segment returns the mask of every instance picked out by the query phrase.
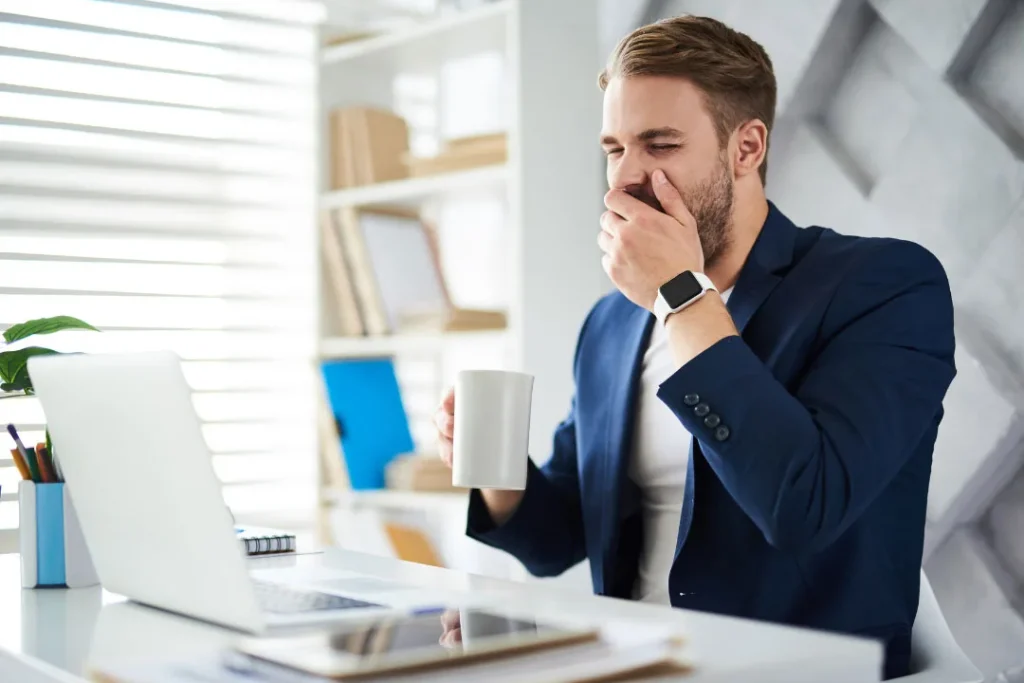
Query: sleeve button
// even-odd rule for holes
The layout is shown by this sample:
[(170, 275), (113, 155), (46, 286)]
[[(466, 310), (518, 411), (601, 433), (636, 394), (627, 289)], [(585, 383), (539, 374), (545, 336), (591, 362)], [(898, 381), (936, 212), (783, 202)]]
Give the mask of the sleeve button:
[(693, 406), (699, 403), (700, 399), (699, 395), (692, 393), (684, 396), (683, 399), (684, 404), (688, 406)]
[(704, 419), (704, 423), (707, 428), (713, 429), (719, 426), (721, 422), (720, 417), (716, 414), (712, 414), (707, 415)]
[(704, 417), (708, 415), (710, 411), (710, 407), (705, 403), (698, 403), (694, 408), (694, 414), (698, 417)]
[(722, 442), (726, 441), (729, 438), (731, 433), (728, 427), (724, 425), (720, 425), (715, 431), (714, 436), (717, 441)]

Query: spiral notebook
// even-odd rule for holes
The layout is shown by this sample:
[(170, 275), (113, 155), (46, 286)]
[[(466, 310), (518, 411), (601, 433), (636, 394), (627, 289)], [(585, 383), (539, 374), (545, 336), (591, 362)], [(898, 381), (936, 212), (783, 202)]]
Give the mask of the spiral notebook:
[(257, 527), (245, 527), (235, 526), (236, 533), (246, 552), (249, 556), (295, 552), (296, 548), (296, 535), (289, 533), (272, 529)]

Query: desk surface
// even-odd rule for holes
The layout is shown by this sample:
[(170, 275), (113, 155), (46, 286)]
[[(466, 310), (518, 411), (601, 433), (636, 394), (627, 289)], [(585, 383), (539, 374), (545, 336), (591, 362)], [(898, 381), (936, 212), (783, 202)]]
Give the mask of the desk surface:
[[(522, 609), (525, 604), (541, 618), (604, 621), (612, 619), (635, 619), (644, 623), (671, 626), (687, 639), (696, 670), (686, 681), (735, 681), (879, 681), (883, 648), (873, 641), (572, 592), (543, 582), (511, 582), (332, 548), (328, 553), (253, 559), (253, 569), (300, 571), (315, 574), (334, 569), (430, 588), (452, 594), (470, 596), (475, 603)], [(0, 555), (0, 680), (27, 683), (80, 683), (88, 667), (129, 659), (204, 654), (233, 642), (238, 633), (136, 605), (98, 588), (70, 590), (53, 589), (21, 590), (18, 555)]]

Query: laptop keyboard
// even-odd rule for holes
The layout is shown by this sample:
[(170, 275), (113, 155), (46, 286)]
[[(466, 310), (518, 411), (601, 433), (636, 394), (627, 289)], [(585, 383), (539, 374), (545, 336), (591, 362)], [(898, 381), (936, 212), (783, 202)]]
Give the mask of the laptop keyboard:
[(273, 582), (253, 581), (258, 601), (264, 611), (277, 614), (296, 614), (328, 610), (338, 610), (373, 607), (382, 607), (382, 605), (331, 594), (310, 590), (296, 588)]

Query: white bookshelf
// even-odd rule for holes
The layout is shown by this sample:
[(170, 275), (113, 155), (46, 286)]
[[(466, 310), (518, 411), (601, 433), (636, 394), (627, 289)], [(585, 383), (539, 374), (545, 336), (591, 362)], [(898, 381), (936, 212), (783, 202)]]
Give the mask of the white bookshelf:
[(402, 334), (366, 337), (326, 337), (321, 340), (319, 352), (321, 358), (326, 359), (361, 358), (410, 355), (424, 355), (440, 353), (451, 343), (498, 342), (505, 336), (505, 329), (492, 331)]
[(405, 179), (324, 193), (321, 198), (321, 207), (325, 209), (377, 205), (384, 204), (406, 206), (413, 206), (448, 196), (502, 187), (509, 177), (507, 165), (501, 164), (430, 176)]
[(420, 492), (396, 490), (363, 490), (361, 491), (332, 491), (327, 495), (333, 502), (355, 508), (371, 508), (385, 510), (408, 511), (433, 510), (463, 512), (468, 501), (468, 490), (457, 490), (449, 492)]
[[(329, 141), (327, 111), (338, 106), (373, 106), (397, 111), (413, 123), (395, 84), (407, 75), (420, 84), (435, 78), (436, 96), (432, 102), (415, 102), (415, 112), (433, 106), (436, 133), (456, 136), (495, 131), (487, 126), (452, 134), (445, 125), (466, 117), (467, 109), (451, 102), (451, 68), (479, 55), (491, 60), (500, 54), (504, 81), (494, 110), (500, 113), (508, 142), (507, 164), (321, 193), (322, 208), (380, 205), (420, 206), (440, 233), (448, 283), (463, 286), (470, 275), (491, 278), (508, 297), (497, 306), (464, 300), (452, 289), (456, 305), (477, 308), (505, 308), (510, 322), (506, 331), (349, 338), (321, 335), (319, 350), (323, 359), (394, 356), (398, 362), (436, 362), (437, 396), (459, 368), (475, 366), (477, 356), (500, 353), (500, 367), (535, 374), (530, 453), (539, 461), (546, 459), (553, 429), (564, 418), (572, 393), (572, 359), (579, 327), (589, 307), (611, 287), (603, 273), (595, 243), (604, 192), (603, 163), (599, 146), (601, 99), (595, 78), (603, 63), (598, 40), (598, 4), (541, 0), (501, 0), (360, 41), (324, 48), (320, 63), (323, 142)], [(452, 510), (458, 517), (465, 496), (382, 491), (353, 493), (321, 490), (324, 504), (395, 509)], [(474, 224), (480, 214), (444, 210), (459, 202), (499, 202), (500, 225)], [(497, 230), (503, 239), (494, 264), (483, 267), (473, 246), (492, 238)], [(493, 97), (496, 89), (470, 82), (454, 89), (474, 97)], [(468, 215), (470, 223), (449, 231), (448, 219)], [(464, 247), (470, 255), (463, 259), (450, 251)], [(322, 165), (324, 179), (328, 178), (326, 156)]]
[(514, 0), (501, 0), (383, 34), (360, 40), (327, 47), (321, 52), (321, 64), (326, 66), (375, 60), (389, 62), (392, 66), (419, 72), (435, 70), (444, 62), (492, 49), (504, 50), (509, 16), (514, 6)]

